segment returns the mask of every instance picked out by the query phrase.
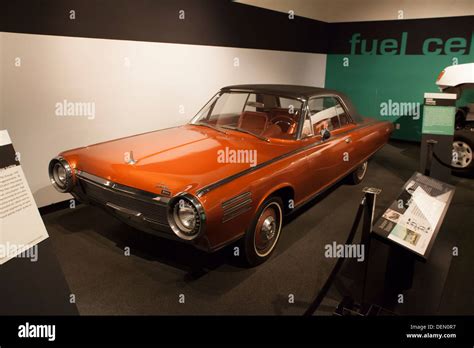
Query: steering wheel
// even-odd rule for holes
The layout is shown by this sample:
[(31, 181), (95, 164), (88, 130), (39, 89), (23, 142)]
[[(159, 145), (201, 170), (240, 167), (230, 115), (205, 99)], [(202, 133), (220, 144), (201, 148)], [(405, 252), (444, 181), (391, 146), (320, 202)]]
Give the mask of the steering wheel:
[(278, 125), (282, 130), (285, 133), (290, 134), (294, 134), (294, 133), (296, 129), (296, 124), (297, 124), (295, 120), (288, 116), (285, 116), (281, 115), (283, 116), (278, 116), (272, 119), (272, 124)]

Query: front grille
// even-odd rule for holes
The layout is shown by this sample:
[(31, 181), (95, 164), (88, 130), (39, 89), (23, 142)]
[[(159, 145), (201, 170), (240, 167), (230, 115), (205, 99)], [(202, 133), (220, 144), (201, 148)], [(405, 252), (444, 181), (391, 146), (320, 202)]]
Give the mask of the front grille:
[(167, 205), (160, 203), (151, 201), (146, 201), (128, 194), (116, 191), (113, 189), (79, 178), (79, 181), (83, 191), (88, 198), (104, 206), (109, 203), (141, 213), (144, 218), (161, 224), (168, 225), (167, 218)]

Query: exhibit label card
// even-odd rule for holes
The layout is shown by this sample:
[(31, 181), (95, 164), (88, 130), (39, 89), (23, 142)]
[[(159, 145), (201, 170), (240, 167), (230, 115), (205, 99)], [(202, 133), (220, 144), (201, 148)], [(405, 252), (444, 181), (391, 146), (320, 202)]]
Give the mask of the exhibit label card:
[(427, 258), (429, 252), (429, 248), (433, 243), (446, 213), (455, 191), (454, 187), (431, 177), (425, 176), (419, 173), (415, 173), (407, 182), (404, 186), (401, 193), (398, 197), (383, 214), (381, 218), (375, 223), (373, 230), (374, 232), (399, 244), (421, 256)]
[(48, 237), (48, 234), (40, 215), (32, 194), (27, 182), (8, 133), (6, 130), (0, 130), (0, 265), (17, 256), (23, 253)]
[(424, 134), (454, 135), (454, 122), (456, 110), (455, 106), (435, 106), (425, 105), (423, 113), (422, 132)]

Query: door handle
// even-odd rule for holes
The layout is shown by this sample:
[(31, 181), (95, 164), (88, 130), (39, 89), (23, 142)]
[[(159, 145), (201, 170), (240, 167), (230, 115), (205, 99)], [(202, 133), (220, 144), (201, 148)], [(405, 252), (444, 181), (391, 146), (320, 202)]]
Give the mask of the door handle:
[(346, 137), (345, 140), (346, 144), (347, 143), (353, 142), (352, 141), (351, 137)]

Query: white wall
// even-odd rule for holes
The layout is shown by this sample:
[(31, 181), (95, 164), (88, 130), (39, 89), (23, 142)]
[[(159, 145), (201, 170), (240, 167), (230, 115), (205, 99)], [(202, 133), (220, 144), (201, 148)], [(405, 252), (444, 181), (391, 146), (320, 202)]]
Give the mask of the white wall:
[[(225, 85), (243, 83), (279, 83), (324, 86), (326, 56), (321, 54), (297, 53), (263, 50), (111, 40), (78, 38), (8, 33), (0, 33), (0, 81), (3, 86), (3, 94), (0, 88), (0, 127), (8, 129), (16, 150), (20, 152), (22, 165), (38, 206), (43, 206), (66, 199), (65, 195), (57, 193), (48, 182), (47, 167), (50, 159), (63, 150), (120, 137), (186, 123), (219, 88)], [(95, 118), (72, 116), (56, 116), (56, 103), (66, 100), (72, 102), (86, 102), (95, 103)], [(15, 60), (18, 56), (21, 60), (21, 67), (15, 67)], [(180, 105), (184, 106), (184, 113), (180, 114)], [(234, 67), (236, 57), (240, 66)]]

